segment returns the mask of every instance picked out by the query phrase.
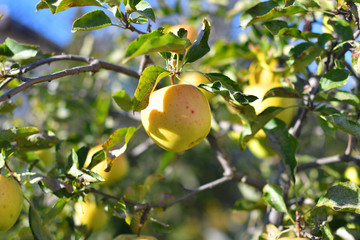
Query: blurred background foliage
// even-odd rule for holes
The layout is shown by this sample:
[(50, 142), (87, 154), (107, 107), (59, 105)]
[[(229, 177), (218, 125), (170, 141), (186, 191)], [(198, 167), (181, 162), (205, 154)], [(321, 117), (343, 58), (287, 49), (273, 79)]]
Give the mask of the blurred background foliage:
[[(44, 159), (36, 151), (18, 152), (8, 161), (11, 169), (20, 174), (28, 169), (49, 176), (58, 176), (60, 168), (68, 168), (68, 158), (73, 148), (78, 152), (79, 158), (84, 159), (88, 150), (97, 145), (105, 142), (116, 129), (140, 125), (139, 115), (123, 110), (116, 103), (112, 95), (124, 90), (132, 97), (137, 85), (136, 79), (102, 69), (94, 74), (80, 74), (37, 85), (12, 99), (18, 107), (10, 114), (0, 114), (1, 128), (33, 126), (60, 139)], [(239, 14), (259, 1), (165, 1), (151, 1), (158, 19), (151, 28), (187, 22), (199, 31), (202, 19), (206, 17), (212, 25), (210, 41), (212, 51), (198, 62), (187, 67), (184, 71), (221, 72), (238, 82), (240, 87), (247, 86), (252, 64), (259, 60), (255, 50), (260, 47), (267, 60), (275, 58), (284, 61), (283, 57), (289, 55), (289, 44), (295, 45), (299, 40), (289, 43), (286, 37), (274, 36), (261, 24), (255, 24), (243, 31), (239, 27)], [(181, 240), (201, 240), (257, 239), (263, 230), (265, 215), (264, 206), (251, 208), (263, 195), (259, 190), (240, 182), (229, 182), (213, 189), (201, 193), (164, 211), (157, 210), (151, 215), (161, 223), (148, 222), (142, 232), (162, 239)], [(110, 186), (95, 183), (93, 187), (109, 194), (131, 198), (139, 192), (137, 185), (143, 185), (147, 177), (158, 173), (164, 176), (152, 186), (145, 198), (145, 202), (159, 202), (179, 197), (191, 189), (221, 177), (223, 171), (216, 158), (215, 153), (206, 141), (181, 154), (166, 152), (147, 140), (146, 132), (141, 127), (130, 141), (126, 153), (131, 167), (125, 178)], [(259, 160), (247, 149), (241, 152), (234, 128), (241, 128), (241, 120), (221, 98), (217, 96), (211, 100), (216, 138), (239, 172), (267, 183), (275, 181), (279, 160), (277, 156)], [(120, 65), (127, 46), (138, 34), (110, 27), (100, 33), (96, 31), (76, 33), (63, 52), (96, 58)], [(300, 137), (297, 159), (299, 164), (343, 152), (347, 145), (348, 135), (336, 131), (325, 132), (317, 123), (318, 113), (310, 113)], [(298, 173), (297, 189), (304, 201), (303, 212), (309, 210), (308, 201), (312, 204), (332, 185), (345, 180), (343, 174), (349, 163), (340, 163)], [(43, 224), (55, 239), (79, 239), (86, 231), (74, 223), (74, 198), (67, 201), (59, 213), (47, 221), (43, 218)], [(33, 178), (23, 176), (23, 193), (34, 205), (42, 217), (52, 209), (58, 198), (33, 182)], [(135, 223), (128, 225), (123, 214), (114, 213), (105, 228), (92, 234), (89, 239), (111, 239), (118, 234), (133, 232)], [(27, 205), (23, 210), (18, 222), (11, 230), (0, 235), (0, 239), (33, 239), (29, 226)], [(44, 75), (79, 64), (68, 61), (42, 67), (31, 73), (35, 76)], [(334, 216), (333, 225), (341, 225), (345, 217), (355, 224), (360, 222), (359, 215), (344, 214)], [(302, 29), (307, 19), (305, 15), (301, 17), (288, 17), (294, 28)], [(323, 32), (320, 14), (313, 24), (313, 31)], [(140, 57), (129, 61), (128, 66), (137, 71)], [(336, 5), (335, 1), (320, 1), (329, 11)], [(235, 203), (240, 199), (244, 200), (241, 208), (249, 208), (250, 211), (236, 210)], [(150, 55), (157, 65), (165, 65), (157, 55)], [(113, 214), (113, 200), (108, 200), (106, 209)], [(296, 76), (291, 74), (286, 78), (296, 85)], [(290, 189), (290, 199), (295, 198), (295, 193)], [(76, 16), (83, 15), (80, 8)], [(102, 196), (97, 196), (99, 202)]]

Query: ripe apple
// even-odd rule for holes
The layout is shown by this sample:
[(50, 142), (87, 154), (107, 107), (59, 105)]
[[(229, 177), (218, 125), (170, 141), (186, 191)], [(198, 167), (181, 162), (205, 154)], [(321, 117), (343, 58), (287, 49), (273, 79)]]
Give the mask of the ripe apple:
[(102, 204), (96, 204), (95, 197), (91, 195), (87, 196), (83, 202), (76, 202), (74, 206), (75, 208), (75, 215), (77, 219), (82, 225), (86, 225), (87, 228), (93, 232), (95, 232), (101, 230), (107, 223), (109, 219), (109, 215), (105, 212), (104, 207)]
[[(195, 72), (191, 73), (189, 73), (185, 75), (181, 78), (180, 84), (190, 84), (196, 86), (200, 85), (201, 84), (210, 84), (211, 82), (202, 74)], [(209, 101), (213, 96), (213, 93), (207, 91), (203, 89), (199, 88), (204, 94)]]
[(356, 167), (352, 166), (349, 167), (345, 170), (344, 175), (346, 178), (358, 185), (360, 185), (360, 179), (358, 171)]
[(151, 236), (147, 236), (143, 235), (144, 236), (139, 236), (132, 234), (121, 234), (123, 235), (119, 235), (115, 238), (112, 240), (157, 240), (156, 238)]
[(101, 161), (101, 162), (94, 166), (91, 170), (92, 171), (99, 174), (104, 180), (105, 181), (100, 184), (106, 185), (110, 185), (125, 177), (128, 172), (129, 169), (129, 165), (128, 160), (124, 154), (122, 154), (113, 160), (113, 162), (111, 168), (109, 172), (105, 172), (106, 164), (106, 160)]
[[(250, 104), (255, 108), (256, 114), (260, 114), (262, 111), (271, 106), (278, 107), (283, 107), (285, 108), (296, 104), (296, 100), (292, 98), (273, 97), (263, 100), (264, 95), (271, 89), (277, 87), (281, 87), (280, 83), (273, 82), (273, 83), (262, 84), (250, 85), (244, 89), (244, 93), (248, 95), (254, 95), (258, 97), (258, 99)], [(259, 158), (264, 158), (272, 156), (276, 153), (266, 145), (266, 135), (264, 131), (260, 130), (255, 136), (255, 137), (248, 142), (248, 147), (253, 154)], [(295, 108), (287, 108), (279, 113), (276, 117), (283, 121), (289, 126), (295, 114)]]
[(186, 84), (180, 84), (165, 87), (155, 91), (150, 95), (149, 104), (145, 109), (141, 111), (141, 121), (147, 133), (154, 142), (161, 147), (169, 151), (177, 152), (181, 152), (193, 147), (202, 141), (209, 133), (211, 125), (211, 113), (209, 103), (205, 96), (197, 87)]
[(0, 233), (8, 230), (14, 225), (18, 218), (22, 209), (23, 203), (23, 196), (21, 188), (17, 181), (12, 178), (10, 178), (0, 175), (0, 229)]
[(180, 25), (171, 26), (168, 30), (168, 32), (171, 32), (177, 35), (178, 30), (182, 28), (185, 28), (183, 29), (187, 30), (187, 37), (191, 42), (192, 43), (196, 40), (197, 36), (197, 34), (194, 28), (187, 24), (178, 24)]

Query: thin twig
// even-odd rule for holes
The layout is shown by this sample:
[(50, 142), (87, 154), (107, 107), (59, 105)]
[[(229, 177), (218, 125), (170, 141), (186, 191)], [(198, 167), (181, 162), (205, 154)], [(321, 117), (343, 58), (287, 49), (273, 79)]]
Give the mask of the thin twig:
[[(139, 74), (135, 71), (121, 66), (109, 63), (101, 60), (93, 59), (89, 65), (85, 66), (79, 66), (64, 70), (56, 72), (51, 74), (33, 78), (25, 78), (23, 83), (16, 87), (11, 89), (2, 95), (0, 97), (0, 103), (12, 97), (18, 93), (23, 91), (28, 88), (36, 84), (51, 81), (63, 77), (72, 75), (76, 75), (80, 73), (87, 72), (96, 72), (102, 69), (111, 70), (117, 72), (123, 73), (127, 75), (136, 78), (140, 78)], [(59, 60), (57, 57), (52, 59), (48, 59), (40, 62), (28, 67), (28, 68), (32, 69), (37, 66)], [(81, 61), (87, 59), (83, 57), (79, 57), (76, 61)], [(27, 71), (25, 67), (23, 71)], [(71, 55), (70, 58), (75, 56)]]
[(345, 155), (333, 155), (335, 156), (331, 156), (323, 158), (317, 159), (316, 161), (302, 164), (297, 166), (297, 172), (300, 172), (305, 170), (319, 167), (330, 164), (344, 162), (353, 162), (360, 166), (360, 158), (356, 158), (351, 156)]

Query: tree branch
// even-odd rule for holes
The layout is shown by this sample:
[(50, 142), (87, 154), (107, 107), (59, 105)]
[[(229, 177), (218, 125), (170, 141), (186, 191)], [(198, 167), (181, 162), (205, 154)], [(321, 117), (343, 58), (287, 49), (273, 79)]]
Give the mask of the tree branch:
[[(13, 78), (21, 78), (24, 82), (18, 86), (8, 91), (0, 96), (0, 103), (12, 97), (18, 93), (36, 84), (51, 81), (63, 77), (72, 75), (76, 75), (80, 73), (87, 72), (96, 72), (100, 70), (100, 69), (104, 69), (122, 73), (135, 78), (139, 78), (140, 76), (136, 71), (114, 64), (108, 62), (81, 56), (71, 55), (60, 55), (38, 61), (21, 68), (20, 73)], [(23, 74), (42, 65), (50, 63), (62, 60), (71, 60), (89, 63), (89, 65), (85, 66), (79, 66), (64, 70), (56, 72), (51, 74), (33, 78), (25, 78), (21, 76)], [(2, 83), (1, 87), (3, 87), (7, 84)], [(6, 83), (11, 82), (7, 78)]]
[(360, 158), (356, 158), (348, 155), (336, 155), (332, 156), (318, 159), (316, 161), (302, 164), (297, 167), (297, 172), (300, 172), (308, 169), (315, 168), (330, 164), (344, 162), (353, 162), (360, 166)]

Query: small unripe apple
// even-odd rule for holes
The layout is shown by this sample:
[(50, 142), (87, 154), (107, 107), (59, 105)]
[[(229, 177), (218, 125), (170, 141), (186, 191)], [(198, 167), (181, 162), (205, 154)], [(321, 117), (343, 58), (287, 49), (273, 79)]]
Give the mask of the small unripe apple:
[(358, 171), (356, 167), (352, 166), (348, 167), (345, 171), (344, 176), (351, 181), (358, 185), (360, 185), (360, 179)]
[(171, 32), (175, 34), (176, 36), (179, 29), (184, 28), (186, 31), (187, 29), (187, 37), (191, 42), (192, 43), (196, 40), (197, 36), (197, 34), (194, 28), (187, 24), (178, 24), (180, 25), (175, 25), (170, 27), (168, 30), (168, 32)]
[(8, 230), (14, 225), (18, 218), (22, 209), (23, 203), (23, 196), (21, 188), (17, 181), (12, 178), (10, 178), (0, 175), (0, 229), (0, 233)]
[(106, 160), (101, 161), (101, 162), (94, 166), (91, 170), (92, 171), (99, 174), (104, 180), (105, 181), (100, 183), (106, 185), (110, 185), (125, 177), (128, 172), (129, 168), (129, 165), (128, 160), (124, 154), (123, 154), (118, 157), (114, 159), (111, 168), (109, 172), (105, 172), (106, 164)]
[(148, 236), (142, 235), (144, 236), (139, 236), (132, 234), (121, 234), (123, 235), (119, 235), (115, 238), (112, 240), (156, 240), (158, 239), (152, 236)]
[[(195, 72), (191, 73), (189, 73), (185, 75), (181, 78), (180, 84), (190, 84), (196, 86), (200, 85), (201, 84), (210, 84), (211, 82), (202, 74)], [(214, 94), (203, 89), (199, 88), (204, 94), (209, 101), (213, 96)]]
[(209, 133), (211, 125), (211, 115), (209, 103), (205, 96), (197, 87), (186, 84), (179, 84), (165, 87), (155, 91), (151, 94), (147, 108), (141, 111), (141, 121), (147, 133), (154, 142), (161, 147), (169, 151), (177, 152), (181, 152), (193, 147), (202, 141)]
[(96, 204), (95, 197), (91, 196), (87, 196), (84, 201), (85, 202), (76, 202), (74, 206), (75, 208), (75, 215), (77, 219), (82, 225), (86, 225), (86, 227), (90, 230), (94, 232), (101, 230), (107, 223), (109, 219), (109, 215), (105, 212), (104, 207), (102, 204)]

